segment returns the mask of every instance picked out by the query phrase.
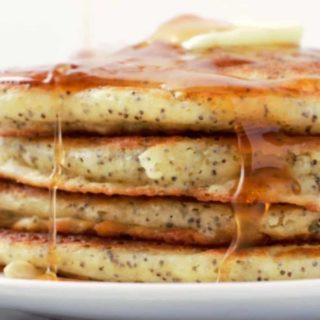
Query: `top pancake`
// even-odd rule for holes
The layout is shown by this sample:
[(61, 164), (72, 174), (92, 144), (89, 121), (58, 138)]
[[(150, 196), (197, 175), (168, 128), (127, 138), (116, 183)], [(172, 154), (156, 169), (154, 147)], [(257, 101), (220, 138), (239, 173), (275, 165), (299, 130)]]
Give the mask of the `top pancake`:
[(0, 135), (30, 135), (51, 133), (58, 112), (60, 111), (64, 132), (88, 132), (112, 135), (131, 132), (138, 133), (154, 132), (173, 133), (189, 131), (204, 132), (233, 132), (236, 124), (244, 119), (256, 125), (276, 126), (288, 133), (313, 134), (320, 134), (320, 51), (301, 48), (287, 45), (216, 48), (203, 51), (189, 51), (178, 45), (159, 41), (150, 41), (124, 49), (112, 55), (91, 59), (74, 64), (63, 64), (36, 69), (7, 71), (0, 73)]

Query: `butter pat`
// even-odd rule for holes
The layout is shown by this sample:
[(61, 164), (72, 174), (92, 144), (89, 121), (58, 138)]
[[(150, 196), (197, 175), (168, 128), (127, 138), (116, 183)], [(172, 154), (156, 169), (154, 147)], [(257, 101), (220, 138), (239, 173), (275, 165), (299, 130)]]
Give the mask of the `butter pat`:
[(180, 45), (184, 42), (196, 36), (206, 34), (213, 31), (221, 32), (235, 28), (233, 24), (215, 20), (202, 18), (197, 16), (191, 15), (183, 15), (175, 18), (161, 25), (153, 35), (150, 40), (156, 41), (158, 40)]
[(208, 49), (213, 47), (236, 46), (264, 45), (281, 44), (286, 44), (299, 45), (301, 41), (303, 33), (303, 28), (298, 25), (289, 25), (285, 26), (239, 26), (223, 31), (216, 30), (211, 32), (196, 35), (182, 42), (182, 46), (186, 49), (190, 50), (203, 49)]

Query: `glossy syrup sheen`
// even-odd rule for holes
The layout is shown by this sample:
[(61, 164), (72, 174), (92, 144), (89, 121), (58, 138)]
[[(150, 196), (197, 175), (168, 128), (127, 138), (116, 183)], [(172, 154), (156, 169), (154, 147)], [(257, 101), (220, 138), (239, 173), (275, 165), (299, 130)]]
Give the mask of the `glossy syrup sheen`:
[[(269, 213), (270, 203), (261, 201), (266, 191), (278, 183), (286, 190), (299, 194), (300, 192), (300, 185), (291, 175), (286, 160), (281, 152), (276, 152), (277, 149), (291, 147), (282, 143), (287, 140), (277, 128), (268, 127), (258, 128), (249, 123), (244, 119), (239, 119), (235, 129), (237, 135), (238, 147), (241, 157), (241, 171), (238, 182), (234, 190), (231, 204), (235, 217), (237, 231), (219, 267), (218, 277), (217, 281), (224, 281), (225, 269), (230, 258), (234, 252), (251, 247), (256, 245), (261, 236), (258, 231), (260, 222)], [(267, 150), (267, 155), (260, 151)]]
[(146, 42), (124, 49), (113, 54), (97, 55), (93, 52), (90, 58), (83, 59), (74, 64), (62, 64), (30, 70), (13, 70), (0, 73), (0, 84), (36, 86), (49, 89), (56, 88), (63, 90), (80, 90), (88, 88), (103, 86), (132, 86), (144, 88), (157, 88), (209, 94), (243, 94), (277, 92), (284, 94), (295, 94), (298, 90), (313, 91), (320, 88), (320, 53), (316, 50), (305, 50), (292, 46), (283, 46), (260, 48), (233, 48), (229, 49), (215, 48), (202, 52), (190, 52), (176, 45), (157, 41), (155, 42)]

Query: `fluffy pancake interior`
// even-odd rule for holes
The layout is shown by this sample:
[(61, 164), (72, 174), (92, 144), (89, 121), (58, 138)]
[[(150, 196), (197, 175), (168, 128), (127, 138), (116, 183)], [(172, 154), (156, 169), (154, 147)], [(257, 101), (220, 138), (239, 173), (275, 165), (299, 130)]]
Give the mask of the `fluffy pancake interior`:
[[(130, 195), (154, 195), (191, 196), (201, 200), (214, 200), (229, 201), (231, 197), (240, 172), (240, 155), (235, 145), (235, 140), (231, 138), (220, 139), (204, 138), (195, 139), (187, 138), (134, 138), (100, 139), (75, 139), (65, 138), (63, 146), (63, 170), (59, 187), (67, 191), (75, 191), (111, 194)], [(266, 189), (260, 200), (268, 202), (285, 202), (309, 207), (311, 209), (320, 209), (319, 195), (320, 189), (320, 147), (316, 138), (287, 138), (282, 141), (275, 143), (270, 150), (264, 148), (255, 152), (261, 153), (260, 157), (270, 155), (284, 159), (291, 175), (301, 185), (301, 192), (297, 193), (290, 184), (272, 182), (272, 187)], [(2, 138), (0, 142), (0, 175), (33, 185), (45, 187), (49, 186), (53, 160), (53, 149), (51, 141), (40, 139)]]
[[(249, 119), (254, 123), (267, 123), (278, 126), (284, 131), (292, 133), (307, 134), (320, 132), (320, 111), (318, 95), (320, 58), (318, 50), (303, 50), (297, 47), (285, 46), (227, 48), (218, 48), (192, 54), (178, 47), (162, 43), (145, 43), (144, 45), (131, 47), (103, 60), (104, 63), (93, 68), (89, 65), (66, 65), (25, 71), (11, 71), (0, 73), (0, 114), (1, 134), (30, 135), (51, 133), (56, 118), (55, 109), (61, 105), (64, 132), (93, 132), (112, 135), (127, 132), (172, 132), (195, 131), (199, 132), (234, 131), (234, 124), (237, 119)], [(48, 82), (54, 68), (53, 83)], [(134, 62), (142, 68), (133, 68)]]
[[(100, 240), (95, 238), (79, 237), (59, 237), (57, 248), (57, 259), (59, 273), (96, 280), (107, 281), (134, 282), (212, 282), (216, 281), (219, 266), (224, 256), (225, 250), (211, 250), (199, 248), (172, 246), (128, 241)], [(288, 246), (271, 246), (239, 251), (230, 257), (224, 266), (221, 281), (244, 281), (319, 278), (320, 274), (320, 248), (316, 245), (312, 246), (308, 245), (300, 246), (292, 245)], [(0, 263), (5, 264), (18, 260), (28, 261), (37, 267), (45, 268), (47, 264), (47, 236), (37, 234), (25, 234), (3, 231), (0, 234)]]
[[(56, 220), (58, 232), (66, 234), (95, 234), (105, 237), (120, 237), (124, 235), (147, 240), (157, 240), (167, 242), (198, 245), (210, 245), (217, 246), (229, 243), (235, 235), (236, 227), (233, 213), (230, 205), (215, 203), (202, 203), (188, 199), (168, 198), (136, 198), (96, 196), (59, 192), (57, 199), (57, 215)], [(50, 213), (49, 193), (43, 190), (4, 183), (0, 189), (0, 227), (21, 231), (44, 232), (48, 230), (48, 221)], [(273, 205), (267, 214), (257, 223), (256, 238), (256, 244), (268, 240), (275, 241), (309, 241), (320, 240), (320, 212), (310, 211), (300, 207), (285, 205)]]

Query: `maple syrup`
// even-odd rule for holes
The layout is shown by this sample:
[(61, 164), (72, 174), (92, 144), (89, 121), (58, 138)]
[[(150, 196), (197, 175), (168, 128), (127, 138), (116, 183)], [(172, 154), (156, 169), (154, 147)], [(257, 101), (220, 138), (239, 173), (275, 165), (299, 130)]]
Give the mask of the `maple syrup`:
[[(199, 53), (191, 53), (176, 45), (160, 42), (146, 42), (126, 48), (115, 53), (97, 57), (93, 54), (91, 59), (85, 59), (76, 63), (65, 63), (57, 79), (64, 90), (76, 91), (99, 86), (131, 86), (143, 88), (161, 88), (165, 85), (168, 89), (177, 90), (182, 89), (188, 93), (209, 93), (216, 95), (233, 93), (251, 95), (264, 94), (299, 94), (299, 90), (312, 91), (319, 87), (319, 77), (315, 76), (315, 68), (320, 68), (317, 53), (313, 50), (301, 50), (297, 47), (287, 46), (280, 47), (282, 55), (278, 57), (276, 53), (279, 48), (255, 48), (254, 54), (245, 48), (224, 49), (219, 48)], [(23, 84), (34, 87), (44, 87), (52, 90), (53, 84), (45, 81), (52, 68), (44, 66), (37, 69), (27, 70), (15, 70), (0, 72), (0, 83)], [(239, 66), (251, 68), (267, 68), (267, 65), (262, 65), (264, 60), (271, 61), (279, 68), (278, 72), (273, 71), (257, 79), (230, 75), (226, 72), (229, 67)], [(298, 74), (282, 79), (279, 74), (303, 67), (304, 73), (304, 78), (300, 78)], [(61, 64), (55, 65), (55, 70), (61, 69)]]
[[(277, 142), (282, 139), (282, 133), (275, 128), (265, 126), (259, 127), (255, 127), (243, 119), (235, 128), (241, 160), (241, 167), (239, 179), (233, 194), (231, 203), (236, 223), (236, 233), (219, 267), (217, 281), (224, 281), (225, 270), (229, 270), (226, 266), (230, 257), (237, 251), (256, 245), (262, 236), (258, 233), (260, 221), (268, 214), (270, 203), (261, 201), (265, 192), (268, 188), (272, 188), (276, 184), (280, 184), (291, 190), (297, 194), (300, 192), (300, 185), (291, 175), (286, 160), (281, 152), (275, 151), (279, 148), (283, 149), (283, 146)], [(266, 149), (266, 153), (260, 152)]]
[[(46, 273), (38, 278), (42, 280), (59, 280), (57, 275), (58, 269), (57, 240), (57, 195), (60, 179), (62, 173), (63, 159), (63, 138), (62, 125), (63, 121), (62, 116), (62, 107), (63, 109), (62, 100), (56, 107), (56, 120), (54, 124), (53, 141), (53, 169), (50, 178), (50, 188), (49, 193), (50, 197), (50, 213), (48, 229), (49, 233), (48, 246), (48, 257)], [(85, 47), (90, 48), (91, 46), (91, 0), (83, 0), (83, 8), (84, 42)], [(42, 82), (47, 85), (52, 85), (55, 87), (59, 88), (61, 84), (60, 83), (61, 75), (71, 66), (67, 65), (59, 65), (54, 68)]]

